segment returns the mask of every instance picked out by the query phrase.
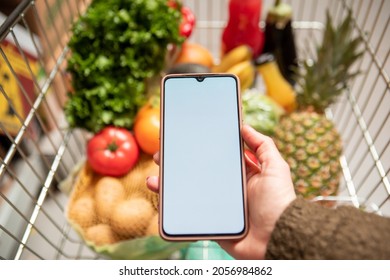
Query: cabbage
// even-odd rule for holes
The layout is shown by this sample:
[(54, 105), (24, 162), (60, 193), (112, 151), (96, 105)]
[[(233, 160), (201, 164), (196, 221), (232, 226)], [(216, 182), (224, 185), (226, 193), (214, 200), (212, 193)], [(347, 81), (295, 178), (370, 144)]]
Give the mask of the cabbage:
[(250, 89), (245, 91), (242, 95), (242, 99), (243, 113), (244, 122), (263, 134), (271, 136), (273, 134), (275, 127), (279, 121), (280, 117), (284, 112), (283, 108), (274, 101), (269, 97), (261, 93), (255, 89)]

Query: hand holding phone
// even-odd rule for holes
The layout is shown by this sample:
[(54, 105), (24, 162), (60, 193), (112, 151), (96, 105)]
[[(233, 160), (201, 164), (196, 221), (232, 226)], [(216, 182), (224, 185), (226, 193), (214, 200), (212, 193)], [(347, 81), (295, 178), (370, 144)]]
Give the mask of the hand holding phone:
[(243, 143), (240, 135), (241, 125), (241, 107), (239, 91), (239, 83), (236, 76), (228, 74), (189, 74), (185, 75), (168, 75), (162, 80), (161, 91), (161, 111), (160, 152), (160, 234), (165, 240), (233, 239), (243, 237), (247, 231), (246, 183), (244, 162)]

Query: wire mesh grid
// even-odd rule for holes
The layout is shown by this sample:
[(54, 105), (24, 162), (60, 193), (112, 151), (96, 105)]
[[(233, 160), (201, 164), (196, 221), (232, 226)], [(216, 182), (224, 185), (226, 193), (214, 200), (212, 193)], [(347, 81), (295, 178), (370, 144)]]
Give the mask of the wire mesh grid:
[[(7, 16), (0, 14), (0, 82), (0, 136), (0, 259), (89, 259), (101, 258), (90, 250), (67, 223), (64, 214), (68, 195), (58, 189), (59, 184), (83, 159), (86, 137), (85, 132), (68, 129), (62, 110), (65, 100), (69, 79), (65, 70), (68, 51), (66, 44), (70, 36), (69, 27), (85, 10), (90, 1), (65, 0), (61, 1), (55, 0), (23, 1)], [(350, 8), (354, 18), (354, 32), (364, 39), (364, 57), (354, 66), (362, 73), (351, 81), (349, 89), (327, 113), (328, 117), (333, 119), (342, 135), (344, 143), (344, 153), (341, 159), (344, 176), (339, 196), (331, 199), (347, 202), (386, 215), (390, 215), (390, 186), (389, 182), (390, 158), (390, 129), (389, 58), (390, 48), (385, 38), (389, 38), (390, 2), (385, 0), (363, 1), (342, 0), (320, 1), (292, 0), (293, 14), (293, 25), (300, 59), (312, 59), (315, 55), (315, 46), (320, 42), (325, 19), (325, 12), (327, 8), (336, 20), (340, 20)], [(197, 27), (191, 39), (204, 45), (218, 58), (220, 51), (220, 36), (228, 15), (228, 0), (210, 1), (185, 0), (186, 4), (196, 13)], [(266, 11), (273, 1), (263, 0), (263, 20)], [(29, 18), (35, 18), (32, 24)]]

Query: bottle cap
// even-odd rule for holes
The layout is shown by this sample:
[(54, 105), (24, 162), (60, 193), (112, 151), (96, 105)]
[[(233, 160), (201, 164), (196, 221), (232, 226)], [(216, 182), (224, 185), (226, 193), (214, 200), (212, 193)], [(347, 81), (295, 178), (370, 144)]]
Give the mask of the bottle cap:
[(275, 61), (275, 56), (271, 53), (264, 53), (255, 59), (254, 64), (257, 66), (268, 63), (274, 61)]

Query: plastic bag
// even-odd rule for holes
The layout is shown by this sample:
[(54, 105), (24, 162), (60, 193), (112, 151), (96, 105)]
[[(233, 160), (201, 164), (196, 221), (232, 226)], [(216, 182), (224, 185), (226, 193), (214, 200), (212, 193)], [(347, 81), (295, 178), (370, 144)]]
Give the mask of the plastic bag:
[[(143, 154), (135, 167), (125, 176), (117, 178), (97, 175), (90, 167), (87, 162), (83, 163), (73, 183), (66, 211), (66, 216), (70, 224), (80, 235), (89, 247), (99, 254), (114, 259), (170, 259), (175, 252), (187, 247), (190, 243), (180, 242), (169, 242), (162, 240), (158, 234), (157, 214), (158, 195), (146, 188), (146, 176), (158, 175), (158, 167), (153, 161), (152, 157)], [(135, 200), (142, 200), (143, 204), (139, 204), (138, 209), (130, 209), (128, 210), (138, 213), (132, 222), (128, 222), (129, 215), (110, 209), (104, 210), (110, 214), (108, 219), (101, 216), (98, 208), (110, 206), (110, 197), (105, 194), (107, 199), (103, 201), (97, 199), (97, 186), (105, 180), (111, 184), (106, 188), (109, 192), (120, 184), (123, 188), (123, 195), (113, 207), (119, 207), (119, 204)], [(118, 223), (115, 219), (115, 213), (122, 214), (124, 228), (133, 226), (137, 230), (132, 230), (128, 235), (124, 230), (118, 231)]]

